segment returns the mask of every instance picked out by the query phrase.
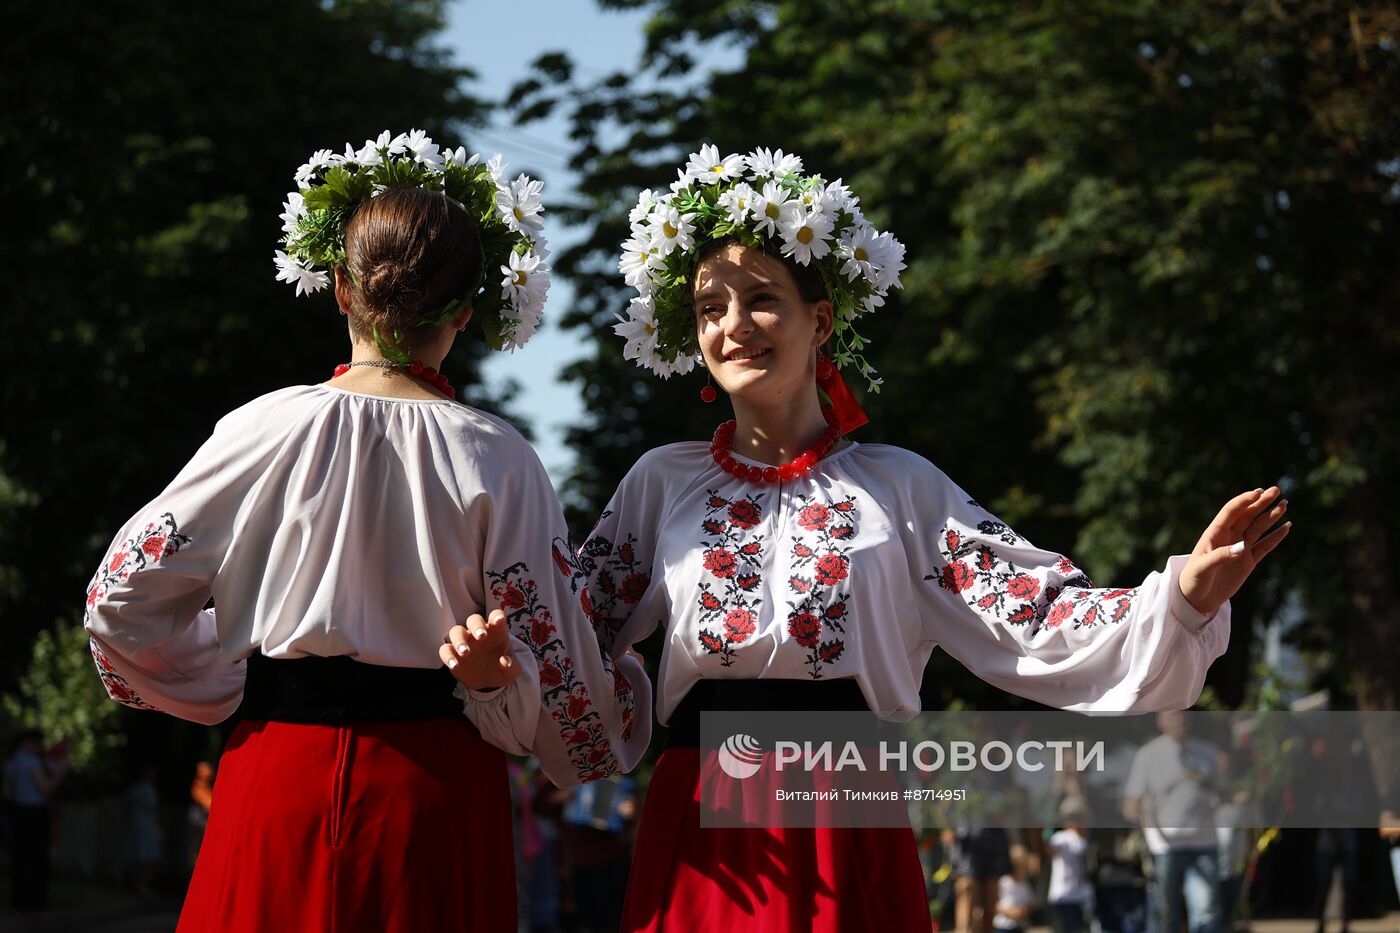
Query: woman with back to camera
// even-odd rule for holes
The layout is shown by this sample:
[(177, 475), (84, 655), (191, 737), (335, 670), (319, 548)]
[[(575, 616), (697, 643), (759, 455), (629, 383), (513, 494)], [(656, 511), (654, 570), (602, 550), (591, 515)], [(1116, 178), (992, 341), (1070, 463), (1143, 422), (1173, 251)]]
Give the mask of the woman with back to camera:
[[(1135, 588), (1096, 589), (1069, 559), (1037, 548), (984, 509), (925, 458), (897, 447), (849, 442), (843, 435), (866, 421), (837, 368), (854, 367), (875, 383), (854, 327), (858, 315), (876, 311), (903, 269), (903, 246), (869, 226), (849, 189), (803, 172), (801, 159), (765, 150), (723, 157), (710, 145), (691, 157), (669, 194), (641, 193), (620, 267), (641, 294), (616, 330), (627, 340), (625, 354), (664, 377), (689, 371), (698, 360), (730, 398), (736, 418), (718, 427), (712, 441), (674, 444), (649, 451), (627, 474), (576, 559), (558, 555), (605, 650), (617, 655), (664, 625), (658, 680), (658, 719), (669, 726), (668, 745), (654, 771), (642, 815), (625, 910), (624, 931), (729, 930), (927, 930), (928, 909), (915, 841), (909, 829), (700, 828), (701, 786), (725, 778), (697, 754), (699, 713), (708, 710), (868, 710), (897, 717), (917, 713), (922, 669), (939, 645), (981, 678), (1003, 690), (1066, 709), (1135, 711), (1188, 708), (1200, 693), (1207, 668), (1229, 642), (1228, 599), (1287, 532), (1277, 488), (1251, 490), (1228, 501), (1188, 556), (1174, 557)], [(473, 717), (488, 739), (509, 744), (513, 726), (499, 699), (492, 714)], [(459, 643), (484, 623), (477, 617), (450, 634)]]
[[(551, 562), (550, 541), (563, 534), (563, 517), (538, 459), (516, 430), (459, 402), (438, 368), (473, 313), (497, 348), (523, 345), (538, 321), (546, 287), (538, 184), (438, 146), (417, 131), (372, 141), (339, 157), (323, 149), (298, 171), (285, 216), (287, 253), (278, 252), (279, 277), (311, 292), (330, 283), (349, 325), (352, 356), (327, 382), (274, 391), (230, 413), (176, 479), (119, 534), (89, 587), (85, 622), (102, 678), (115, 700), (205, 723), (240, 717), (221, 760), (207, 829), (181, 917), (181, 931), (327, 930), (331, 931), (516, 930), (511, 821), (505, 758), (464, 717), (464, 693), (442, 667), (437, 652), (452, 624), (471, 613), (570, 598), (565, 582), (527, 580), (528, 569)], [(605, 660), (577, 610), (555, 619), (537, 614), (552, 636), (527, 655), (453, 657), (484, 688), (518, 677), (515, 694), (534, 684), (532, 721), (520, 734), (554, 780), (567, 784), (616, 766), (630, 736), (640, 751), (649, 739), (649, 717), (632, 733), (633, 688), (649, 709), (648, 683), (633, 659)], [(538, 664), (567, 669), (571, 689), (540, 697)], [(506, 637), (497, 625), (486, 644)]]

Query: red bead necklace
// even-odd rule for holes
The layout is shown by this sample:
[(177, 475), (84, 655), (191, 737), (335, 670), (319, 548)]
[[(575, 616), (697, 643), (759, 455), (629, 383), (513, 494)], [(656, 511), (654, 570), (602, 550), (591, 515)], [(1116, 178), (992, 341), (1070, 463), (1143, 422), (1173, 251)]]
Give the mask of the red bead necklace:
[(729, 420), (716, 428), (710, 448), (712, 457), (722, 470), (740, 479), (771, 484), (793, 480), (806, 474), (817, 462), (823, 458), (838, 441), (841, 433), (839, 425), (830, 424), (815, 444), (797, 457), (779, 466), (760, 467), (741, 463), (730, 454), (729, 446), (737, 426), (736, 420)]
[(417, 360), (404, 364), (383, 360), (368, 360), (339, 364), (334, 368), (333, 379), (342, 376), (355, 366), (372, 366), (385, 369), (402, 369), (436, 389), (450, 399), (455, 400), (456, 393), (449, 380), (432, 367), (427, 367)]

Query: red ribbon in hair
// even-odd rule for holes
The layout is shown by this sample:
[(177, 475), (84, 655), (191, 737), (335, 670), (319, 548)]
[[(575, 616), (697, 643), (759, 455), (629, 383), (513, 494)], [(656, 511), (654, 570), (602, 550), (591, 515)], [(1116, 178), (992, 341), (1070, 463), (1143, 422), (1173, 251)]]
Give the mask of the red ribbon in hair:
[(847, 434), (868, 423), (869, 419), (835, 365), (827, 359), (820, 359), (817, 366), (817, 386), (828, 399), (828, 403), (822, 407), (827, 421), (838, 425), (843, 434)]

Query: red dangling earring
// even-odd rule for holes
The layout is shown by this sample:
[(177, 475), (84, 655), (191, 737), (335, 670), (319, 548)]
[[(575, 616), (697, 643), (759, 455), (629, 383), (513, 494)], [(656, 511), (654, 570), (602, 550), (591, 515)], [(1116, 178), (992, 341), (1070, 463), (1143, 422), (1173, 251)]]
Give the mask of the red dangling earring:
[(717, 400), (717, 392), (711, 381), (710, 377), (707, 373), (707, 384), (700, 389), (699, 396), (702, 402), (707, 404), (712, 403)]
[(833, 377), (835, 371), (834, 364), (824, 351), (818, 350), (815, 375), (817, 382), (825, 382), (829, 380)]

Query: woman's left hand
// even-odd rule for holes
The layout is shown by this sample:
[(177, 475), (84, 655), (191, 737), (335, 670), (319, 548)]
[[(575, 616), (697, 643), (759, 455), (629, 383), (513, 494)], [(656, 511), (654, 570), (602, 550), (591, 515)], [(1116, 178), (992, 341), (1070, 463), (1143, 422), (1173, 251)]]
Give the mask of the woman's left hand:
[(1233, 596), (1259, 563), (1286, 537), (1291, 527), (1291, 521), (1274, 527), (1287, 511), (1287, 500), (1281, 498), (1279, 487), (1273, 486), (1244, 493), (1227, 502), (1201, 536), (1180, 575), (1180, 589), (1189, 603), (1205, 616), (1212, 617), (1225, 602)]
[(440, 649), (440, 657), (456, 679), (471, 690), (491, 690), (506, 686), (519, 676), (520, 669), (513, 659), (509, 631), (504, 612), (498, 609), (492, 612), (489, 621), (478, 614), (471, 615), (464, 625), (453, 626)]

